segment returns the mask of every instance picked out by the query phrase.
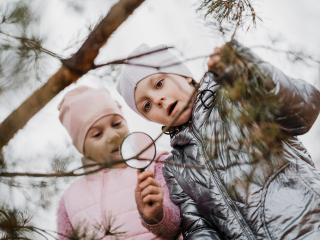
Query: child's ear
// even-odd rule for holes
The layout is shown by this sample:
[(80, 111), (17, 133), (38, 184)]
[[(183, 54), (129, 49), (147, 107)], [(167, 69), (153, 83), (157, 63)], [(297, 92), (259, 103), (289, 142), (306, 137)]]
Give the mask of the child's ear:
[(189, 85), (193, 85), (193, 79), (190, 77), (185, 77)]
[(188, 83), (190, 84), (192, 82), (192, 78), (188, 77), (185, 77)]

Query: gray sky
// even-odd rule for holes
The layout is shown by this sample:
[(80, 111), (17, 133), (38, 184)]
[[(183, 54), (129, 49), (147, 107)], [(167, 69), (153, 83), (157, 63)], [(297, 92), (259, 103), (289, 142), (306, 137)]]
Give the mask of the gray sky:
[[(200, 20), (196, 17), (194, 4), (196, 0), (171, 0), (149, 1), (144, 3), (116, 32), (101, 51), (96, 62), (103, 62), (124, 57), (143, 42), (153, 46), (163, 43), (178, 48), (186, 58), (211, 53), (214, 48), (223, 44), (223, 39), (211, 33), (209, 29), (203, 27)], [(274, 37), (281, 37), (282, 41), (274, 47), (281, 49), (286, 49), (290, 47), (300, 48), (320, 59), (320, 34), (317, 29), (320, 24), (320, 18), (318, 14), (320, 9), (320, 2), (311, 0), (296, 1), (290, 0), (267, 0), (258, 2), (258, 12), (264, 21), (259, 24), (257, 29), (249, 32), (239, 31), (238, 39), (248, 47), (260, 45), (270, 46), (270, 35)], [(78, 82), (67, 88), (56, 97), (33, 118), (32, 118), (24, 129), (20, 131), (10, 143), (9, 148), (16, 158), (20, 158), (29, 163), (31, 168), (46, 169), (47, 150), (49, 146), (60, 151), (64, 149), (68, 138), (67, 132), (59, 123), (57, 106), (66, 92), (80, 85), (99, 87), (106, 86), (112, 91), (112, 95), (122, 104), (125, 116), (129, 121), (130, 130), (147, 132), (154, 137), (160, 133), (161, 126), (142, 119), (130, 110), (114, 89), (114, 85), (109, 86), (91, 76), (84, 76)], [(98, 19), (99, 15), (105, 15), (113, 1), (94, 0), (96, 1), (82, 1), (86, 10), (82, 13), (77, 13), (60, 1), (43, 1), (39, 6), (44, 17), (39, 29), (50, 36), (46, 47), (55, 52), (60, 52), (75, 39), (79, 31), (84, 34), (83, 27)], [(259, 56), (270, 62), (290, 76), (303, 79), (312, 84), (317, 83), (320, 87), (319, 66), (309, 67), (299, 64), (292, 64), (281, 54), (259, 49), (253, 49)], [(320, 170), (320, 155), (319, 144), (320, 120), (318, 119), (310, 132), (300, 137)], [(1, 107), (0, 120), (2, 120), (30, 94), (31, 88), (15, 93), (8, 93), (13, 100), (9, 103), (4, 102), (0, 95)], [(186, 62), (196, 78), (200, 79), (206, 70), (204, 60)], [(55, 229), (55, 203), (52, 210), (49, 214), (40, 212), (44, 221), (40, 225), (47, 229)], [(49, 76), (58, 70), (59, 61), (53, 60), (48, 69)], [(159, 141), (159, 146), (163, 148), (169, 148), (169, 139), (166, 135)], [(68, 55), (77, 50), (78, 46), (69, 50)], [(57, 202), (58, 197), (52, 201)]]

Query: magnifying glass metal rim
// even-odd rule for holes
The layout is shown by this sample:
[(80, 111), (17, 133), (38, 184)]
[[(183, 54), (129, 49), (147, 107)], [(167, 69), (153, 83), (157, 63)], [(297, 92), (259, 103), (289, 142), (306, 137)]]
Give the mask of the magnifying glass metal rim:
[[(122, 141), (120, 145), (120, 155), (123, 160), (124, 160), (124, 157), (122, 155), (122, 147), (123, 143), (126, 139), (127, 138), (131, 135), (135, 133), (141, 133), (146, 135), (153, 141), (154, 141), (152, 137), (148, 134), (144, 132), (136, 131), (137, 132), (132, 132), (126, 135)], [(140, 170), (144, 170), (151, 165), (154, 160), (155, 160), (156, 154), (156, 145), (157, 144), (153, 143), (155, 149), (153, 158), (152, 159), (148, 165), (142, 168), (136, 168), (131, 166), (127, 164), (127, 161), (125, 161), (125, 164), (130, 167), (136, 169)], [(128, 161), (130, 161), (129, 159)]]

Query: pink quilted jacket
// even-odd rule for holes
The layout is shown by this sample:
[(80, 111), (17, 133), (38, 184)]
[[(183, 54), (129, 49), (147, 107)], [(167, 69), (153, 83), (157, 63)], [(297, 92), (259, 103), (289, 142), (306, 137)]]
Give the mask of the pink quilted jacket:
[[(180, 212), (178, 207), (171, 202), (168, 189), (162, 174), (162, 168), (166, 155), (162, 155), (158, 158), (161, 162), (151, 165), (148, 169), (153, 169), (155, 174), (155, 179), (160, 182), (164, 191), (164, 199), (163, 203), (164, 215), (161, 222), (154, 225), (150, 225), (144, 222), (137, 209), (134, 194), (137, 181), (137, 171), (131, 168), (119, 169), (105, 169), (94, 174), (88, 175), (77, 180), (66, 190), (60, 202), (57, 215), (57, 220), (59, 240), (66, 240), (68, 235), (75, 229), (80, 226), (85, 227), (86, 231), (89, 235), (94, 234), (99, 238), (106, 240), (121, 239), (149, 240), (154, 239), (160, 236), (160, 239), (175, 239), (180, 233)], [(115, 232), (125, 232), (125, 234), (120, 236), (114, 236), (104, 233), (105, 230), (97, 230), (97, 225), (106, 226), (111, 223), (111, 227), (110, 232), (112, 233), (115, 228), (119, 227)]]

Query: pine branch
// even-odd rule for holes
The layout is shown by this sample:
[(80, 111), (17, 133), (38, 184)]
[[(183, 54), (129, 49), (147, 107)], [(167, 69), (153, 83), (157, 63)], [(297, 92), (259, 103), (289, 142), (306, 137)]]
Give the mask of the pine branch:
[(0, 30), (0, 34), (2, 34), (8, 37), (10, 37), (14, 39), (18, 40), (24, 43), (28, 48), (29, 49), (34, 51), (41, 52), (45, 53), (60, 60), (64, 59), (63, 57), (47, 49), (43, 48), (39, 41), (34, 41), (36, 40), (25, 37), (20, 37), (11, 35)]
[(253, 3), (257, 1), (253, 0), (201, 0), (199, 6), (197, 10), (200, 14), (204, 12), (204, 19), (211, 25), (215, 25), (215, 27), (218, 27), (219, 32), (225, 35), (228, 33), (231, 35), (230, 42), (235, 38), (237, 30), (241, 27), (247, 26), (247, 32), (252, 26), (256, 27), (257, 22), (262, 20), (257, 14)]

